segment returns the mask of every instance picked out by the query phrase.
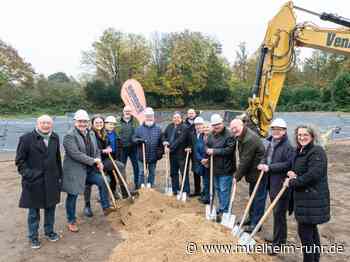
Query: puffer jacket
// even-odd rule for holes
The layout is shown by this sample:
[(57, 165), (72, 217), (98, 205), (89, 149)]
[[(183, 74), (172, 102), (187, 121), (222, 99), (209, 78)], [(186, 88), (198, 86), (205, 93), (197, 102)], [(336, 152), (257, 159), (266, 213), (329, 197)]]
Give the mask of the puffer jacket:
[(293, 189), (294, 197), (294, 211), (296, 220), (300, 223), (317, 224), (321, 224), (330, 221), (330, 195), (327, 174), (327, 157), (325, 151), (321, 146), (310, 143), (301, 151), (299, 147), (297, 150), (292, 165), (292, 169), (297, 175), (297, 179), (290, 179), (290, 185)]
[(145, 143), (145, 154), (147, 163), (154, 163), (162, 157), (163, 152), (162, 137), (161, 128), (154, 123), (152, 126), (147, 126), (143, 124), (135, 130), (133, 137), (133, 143), (138, 144), (138, 160), (143, 162), (142, 143)]

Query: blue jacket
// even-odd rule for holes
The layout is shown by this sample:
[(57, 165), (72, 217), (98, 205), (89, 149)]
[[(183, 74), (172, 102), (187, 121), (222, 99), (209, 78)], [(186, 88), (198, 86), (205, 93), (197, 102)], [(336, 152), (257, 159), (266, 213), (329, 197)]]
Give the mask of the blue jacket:
[(200, 175), (203, 175), (205, 172), (206, 167), (202, 165), (200, 161), (208, 157), (206, 154), (206, 145), (203, 136), (203, 134), (201, 134), (199, 138), (196, 141), (194, 149), (194, 153), (195, 161), (196, 159), (199, 163), (199, 164), (196, 168), (195, 172)]
[(163, 153), (162, 136), (161, 129), (158, 125), (154, 124), (149, 127), (143, 124), (136, 129), (132, 139), (134, 143), (138, 145), (138, 159), (143, 162), (142, 143), (145, 143), (146, 159), (146, 163), (153, 163), (160, 159)]

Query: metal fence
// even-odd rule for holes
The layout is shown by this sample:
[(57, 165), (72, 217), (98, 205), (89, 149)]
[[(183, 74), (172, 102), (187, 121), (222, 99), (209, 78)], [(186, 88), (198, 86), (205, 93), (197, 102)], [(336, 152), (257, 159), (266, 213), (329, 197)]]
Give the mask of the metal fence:
[[(281, 117), (285, 119), (288, 124), (290, 134), (298, 124), (311, 124), (319, 128), (320, 132), (324, 133), (330, 129), (336, 127), (342, 128), (339, 134), (332, 134), (332, 139), (350, 139), (350, 114), (326, 113), (304, 113), (276, 113), (276, 117)], [(27, 118), (25, 119), (0, 119), (0, 152), (15, 151), (16, 149), (19, 137), (25, 133), (33, 130), (35, 126), (36, 120), (35, 118)], [(54, 130), (60, 137), (62, 142), (62, 138), (73, 125), (73, 113), (69, 113), (64, 116), (60, 116), (54, 117)], [(227, 123), (237, 115), (242, 112), (226, 111), (202, 111), (201, 116), (206, 120), (210, 121), (210, 116), (214, 113), (218, 113), (222, 115)], [(155, 116), (157, 121), (163, 129), (171, 120), (173, 112), (165, 111), (161, 112), (157, 111)]]

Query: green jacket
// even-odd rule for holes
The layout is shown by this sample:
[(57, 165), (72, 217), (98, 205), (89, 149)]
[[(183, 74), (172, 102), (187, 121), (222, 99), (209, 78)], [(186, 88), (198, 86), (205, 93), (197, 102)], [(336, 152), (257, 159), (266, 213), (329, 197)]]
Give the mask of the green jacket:
[(241, 180), (244, 175), (245, 179), (248, 183), (255, 183), (257, 180), (260, 172), (257, 169), (258, 164), (260, 163), (264, 156), (265, 150), (263, 143), (260, 137), (247, 127), (244, 127), (243, 131), (241, 135), (237, 140), (238, 141), (239, 163), (238, 168), (236, 173), (236, 177), (237, 181)]

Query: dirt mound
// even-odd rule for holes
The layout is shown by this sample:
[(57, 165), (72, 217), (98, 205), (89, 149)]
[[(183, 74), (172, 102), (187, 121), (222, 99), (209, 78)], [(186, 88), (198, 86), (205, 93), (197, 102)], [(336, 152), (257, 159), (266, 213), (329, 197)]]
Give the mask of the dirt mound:
[[(223, 244), (234, 245), (237, 241), (228, 230), (218, 224), (207, 221), (204, 217), (204, 209), (201, 211), (192, 199), (186, 203), (179, 202), (173, 197), (167, 197), (153, 190), (144, 190), (140, 192), (140, 196), (132, 206), (122, 208), (123, 218), (127, 232), (124, 236), (126, 240), (115, 248), (108, 261), (136, 261), (208, 261), (214, 258), (219, 261), (232, 261), (232, 260), (248, 262), (253, 261), (272, 261), (268, 256), (261, 255), (238, 253), (228, 251), (218, 250), (209, 252), (201, 246), (204, 244)], [(188, 246), (193, 249), (187, 250)]]

